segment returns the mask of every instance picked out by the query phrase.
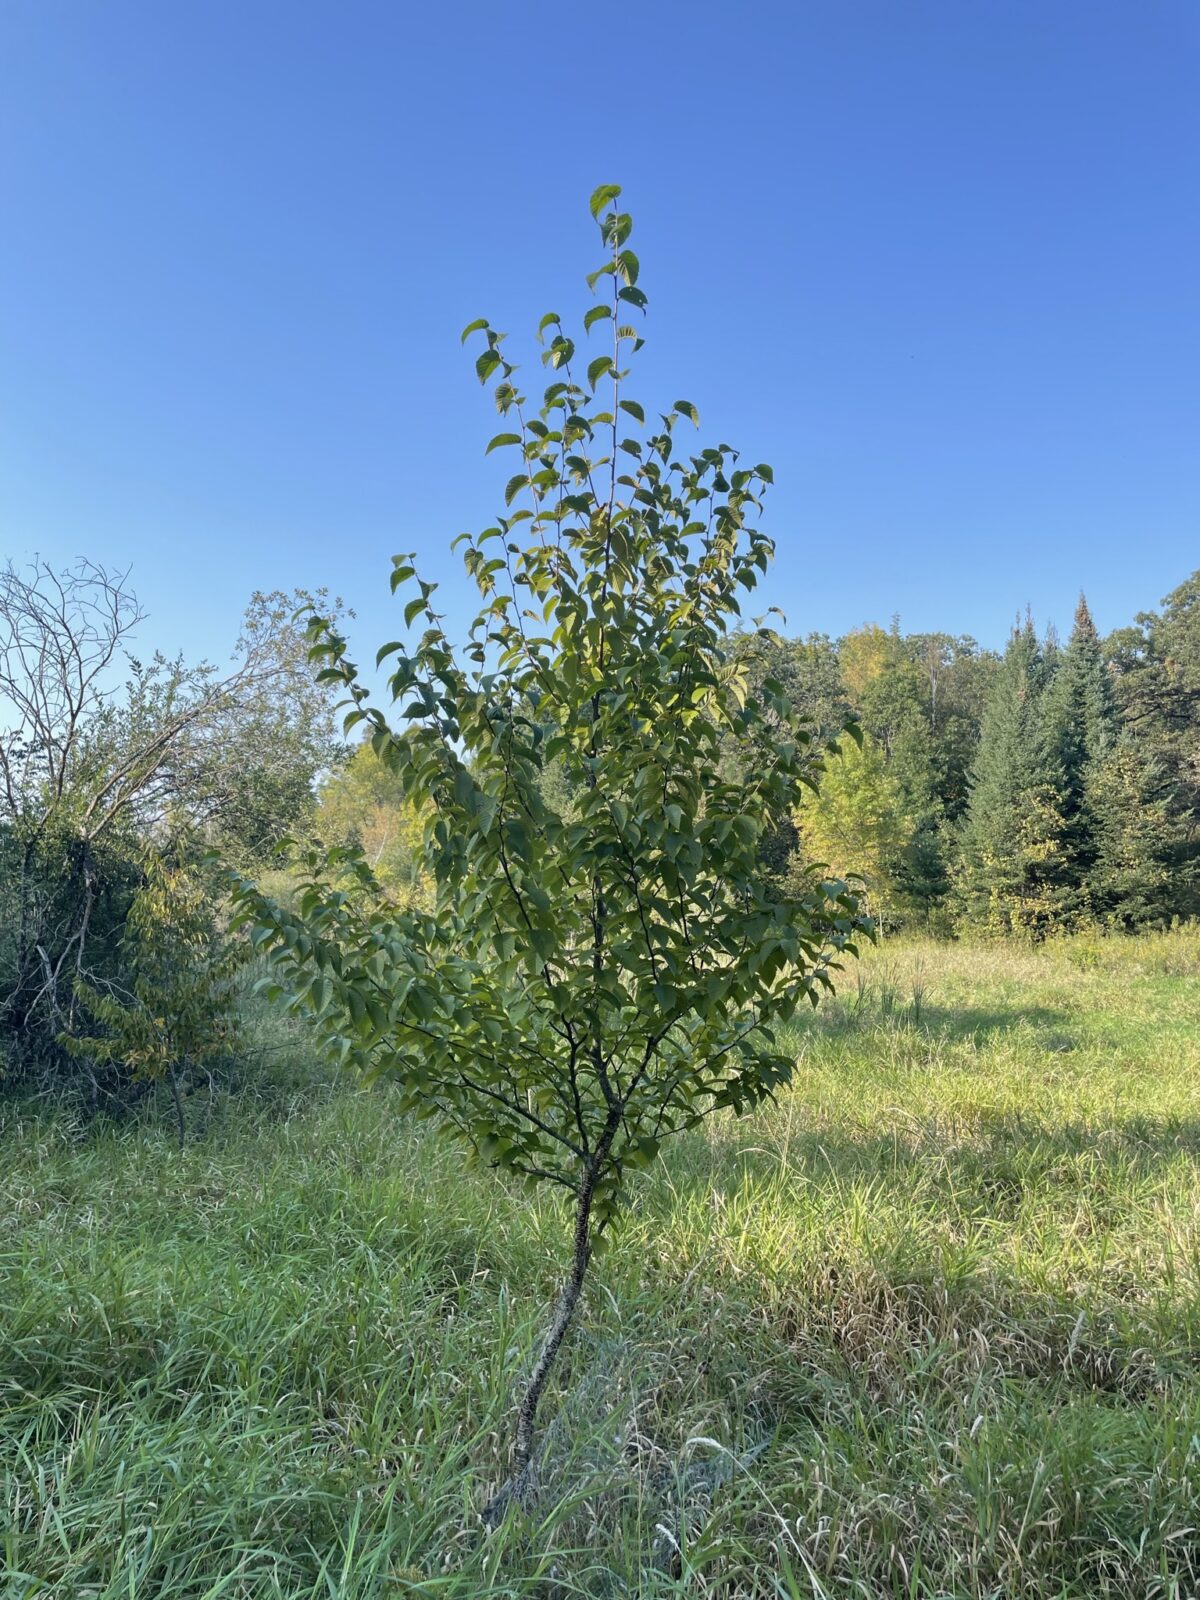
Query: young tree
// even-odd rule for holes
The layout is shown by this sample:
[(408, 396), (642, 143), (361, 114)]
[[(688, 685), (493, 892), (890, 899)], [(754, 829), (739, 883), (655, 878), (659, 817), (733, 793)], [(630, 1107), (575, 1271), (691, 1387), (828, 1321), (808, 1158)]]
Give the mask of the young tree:
[[(900, 659), (875, 676), (867, 685), (861, 697), (861, 719), (864, 729), (877, 740), (885, 759), (888, 778), (898, 786), (892, 828), (893, 840), (904, 840), (898, 851), (892, 848), (888, 900), (892, 917), (934, 928), (943, 922), (941, 910), (949, 886), (944, 847), (944, 808), (938, 785), (939, 767), (934, 728), (933, 698), (927, 675), (914, 659)], [(898, 643), (906, 653), (916, 654), (908, 639)]]
[(1048, 743), (1042, 710), (1047, 671), (1031, 622), (1015, 629), (989, 695), (977, 755), (972, 769), (970, 803), (961, 831), (956, 886), (966, 919), (993, 932), (1023, 932), (1041, 935), (1053, 928), (1059, 907), (1064, 867), (1062, 799), (1058, 767)]
[(1143, 769), (1154, 774), (1154, 786), (1167, 803), (1172, 911), (1183, 916), (1200, 914), (1200, 574), (1198, 570), (1163, 599), (1161, 612), (1140, 613), (1134, 626), (1117, 631), (1106, 643), (1124, 735), (1137, 750)]
[(901, 885), (906, 853), (913, 841), (917, 823), (907, 808), (901, 782), (889, 768), (881, 746), (868, 734), (861, 742), (846, 741), (838, 757), (828, 762), (819, 793), (802, 804), (795, 817), (805, 857), (844, 877), (854, 875), (862, 879), (865, 905), (877, 926), (893, 926), (900, 911)]
[(114, 1068), (134, 1080), (168, 1080), (173, 1095), (181, 1145), (187, 1135), (182, 1094), (190, 1071), (226, 1054), (238, 1035), (233, 1009), (235, 976), (242, 951), (220, 935), (213, 900), (196, 868), (183, 861), (172, 863), (151, 848), (144, 854), (142, 883), (133, 900), (122, 939), (123, 983), (100, 989), (78, 978), (75, 996), (99, 1030), (89, 1034), (65, 1034), (61, 1042), (71, 1055), (89, 1065)]
[(1043, 712), (1048, 750), (1057, 768), (1062, 817), (1063, 885), (1058, 918), (1065, 923), (1092, 915), (1095, 909), (1091, 901), (1090, 882), (1097, 851), (1096, 822), (1092, 800), (1093, 777), (1116, 736), (1117, 726), (1109, 675), (1100, 640), (1085, 599), (1081, 593), (1068, 646), (1062, 651), (1044, 698)]
[[(629, 1171), (652, 1160), (663, 1139), (722, 1107), (745, 1112), (788, 1081), (795, 1061), (774, 1028), (832, 985), (831, 972), (866, 924), (847, 885), (809, 873), (785, 891), (763, 882), (758, 844), (819, 780), (821, 749), (795, 707), (771, 680), (747, 697), (748, 668), (729, 637), (774, 548), (754, 523), (771, 470), (743, 464), (728, 445), (681, 451), (679, 424), (698, 422), (693, 405), (678, 400), (647, 430), (642, 406), (625, 394), (626, 360), (643, 342), (627, 319), (647, 305), (617, 186), (603, 186), (591, 199), (608, 257), (588, 281), (608, 291), (582, 321), (605, 336), (606, 349), (587, 360), (552, 312), (540, 324), (551, 381), (532, 411), (499, 334), (483, 319), (464, 332), (482, 338), (475, 371), (493, 390), (504, 428), (487, 447), (516, 453), (502, 517), (478, 537), (465, 536), (465, 563), (483, 601), (461, 661), (409, 556), (395, 557), (392, 589), (417, 584), (404, 612), (411, 638), (384, 645), (377, 659), (393, 658), (394, 721), (371, 702), (340, 634), (315, 619), (314, 654), (353, 702), (348, 724), (369, 723), (373, 748), (429, 816), (423, 854), (437, 893), (433, 911), (399, 910), (377, 894), (361, 853), (311, 851), (296, 911), (273, 904), (243, 877), (234, 881), (241, 914), (275, 962), (275, 991), (308, 1008), (335, 1058), (401, 1084), (403, 1108), (436, 1119), (494, 1165), (569, 1192), (573, 1206), (571, 1264), (517, 1412), (512, 1477), (486, 1510), (490, 1522), (532, 1486), (537, 1405), (579, 1299), (598, 1233), (616, 1218)], [(726, 732), (760, 754), (749, 784), (727, 776), (720, 757)], [(557, 763), (562, 782), (542, 781)]]
[(1089, 767), (1087, 799), (1089, 820), (1093, 831), (1088, 889), (1091, 908), (1100, 922), (1125, 932), (1168, 921), (1181, 896), (1172, 865), (1180, 857), (1181, 821), (1172, 814), (1170, 789), (1160, 770), (1147, 761), (1129, 736), (1119, 738)]

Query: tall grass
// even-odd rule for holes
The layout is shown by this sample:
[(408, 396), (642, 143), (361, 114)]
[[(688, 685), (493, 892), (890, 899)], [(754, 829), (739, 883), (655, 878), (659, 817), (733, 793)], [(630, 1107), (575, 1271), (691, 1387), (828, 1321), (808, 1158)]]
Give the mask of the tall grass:
[(665, 1152), (596, 1273), (585, 1324), (551, 1397), (539, 1504), (485, 1538), (477, 1509), (503, 1473), (510, 1399), (563, 1263), (561, 1204), (464, 1167), (458, 1150), (397, 1120), (389, 1097), (281, 1073), (214, 1104), (183, 1154), (154, 1122), (99, 1128), (9, 1110), (0, 1132), (0, 1594), (117, 1600), (432, 1596), (855, 1597), (1192, 1596), (1200, 1586), (1200, 938), (1186, 931), (1152, 941), (1069, 941), (1040, 951), (897, 945), (872, 954), (830, 1007), (797, 1030), (794, 1090), (756, 1119), (723, 1119)]

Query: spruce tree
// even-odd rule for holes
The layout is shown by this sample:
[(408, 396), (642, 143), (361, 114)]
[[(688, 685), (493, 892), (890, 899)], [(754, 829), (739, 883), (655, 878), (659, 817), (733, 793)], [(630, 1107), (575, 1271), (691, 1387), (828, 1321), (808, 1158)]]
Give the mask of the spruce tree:
[(1146, 759), (1133, 739), (1124, 733), (1088, 769), (1087, 806), (1094, 835), (1089, 887), (1093, 912), (1105, 925), (1124, 932), (1169, 921), (1175, 884), (1172, 866), (1180, 847), (1180, 828), (1171, 806), (1171, 789), (1161, 768)]
[(862, 696), (862, 725), (877, 739), (886, 756), (888, 773), (899, 785), (899, 809), (906, 825), (907, 842), (895, 865), (892, 913), (897, 919), (930, 929), (942, 925), (944, 901), (949, 887), (943, 836), (944, 812), (939, 793), (932, 696), (927, 675), (915, 661), (900, 661), (881, 672), (868, 684)]
[(1055, 780), (1060, 791), (1063, 826), (1059, 919), (1067, 924), (1095, 913), (1090, 881), (1097, 856), (1097, 825), (1091, 801), (1094, 774), (1116, 737), (1116, 719), (1111, 686), (1103, 649), (1085, 597), (1081, 592), (1068, 645), (1061, 653), (1045, 696), (1045, 736), (1048, 753), (1057, 769)]
[(971, 774), (969, 806), (960, 832), (960, 852), (955, 883), (964, 920), (997, 933), (1021, 931), (1042, 935), (1053, 925), (1060, 895), (1063, 871), (1063, 810), (1057, 763), (1046, 735), (1043, 701), (1047, 678), (1046, 663), (1030, 619), (1013, 632), (984, 711), (981, 740)]
[(1200, 574), (1199, 570), (1164, 598), (1161, 612), (1141, 613), (1133, 626), (1119, 630), (1107, 642), (1124, 733), (1134, 742), (1144, 767), (1167, 800), (1165, 858), (1170, 863), (1172, 912), (1184, 916), (1200, 916)]

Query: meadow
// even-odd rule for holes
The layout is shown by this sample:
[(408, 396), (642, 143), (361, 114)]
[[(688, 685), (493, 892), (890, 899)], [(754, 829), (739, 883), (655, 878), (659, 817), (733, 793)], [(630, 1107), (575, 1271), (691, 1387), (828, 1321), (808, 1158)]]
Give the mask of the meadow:
[(0, 1110), (0, 1594), (73, 1600), (373, 1600), (400, 1596), (875, 1597), (1194, 1596), (1200, 1572), (1200, 934), (1184, 931), (1132, 940), (1072, 939), (1036, 948), (889, 943), (844, 974), (838, 999), (795, 1029), (796, 1080), (775, 1106), (677, 1140), (636, 1184), (632, 1209), (597, 1265), (585, 1316), (548, 1395), (538, 1504), (485, 1536), (478, 1508), (503, 1475), (512, 1394), (542, 1326), (564, 1257), (564, 1207), (465, 1163), (458, 1147), (397, 1117), (389, 1093), (330, 1080), (305, 1059), (301, 1039), (248, 1064), (241, 1088), (191, 1102), (192, 1139), (181, 1152), (166, 1114), (99, 1126), (28, 1106)]

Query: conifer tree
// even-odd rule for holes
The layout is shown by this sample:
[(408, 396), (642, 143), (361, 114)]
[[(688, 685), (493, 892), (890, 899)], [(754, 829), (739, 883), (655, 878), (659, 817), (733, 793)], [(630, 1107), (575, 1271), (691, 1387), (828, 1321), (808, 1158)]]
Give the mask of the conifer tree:
[(1129, 931), (1170, 920), (1173, 886), (1172, 861), (1180, 848), (1179, 825), (1172, 813), (1170, 790), (1161, 768), (1146, 760), (1132, 738), (1123, 734), (1088, 769), (1087, 806), (1093, 849), (1089, 887), (1092, 910), (1097, 918), (1113, 929)]
[(948, 886), (944, 845), (944, 810), (939, 793), (933, 707), (928, 677), (914, 660), (900, 660), (875, 676), (862, 694), (862, 725), (876, 737), (885, 755), (888, 773), (900, 787), (898, 805), (907, 841), (894, 864), (891, 912), (897, 919), (930, 928), (940, 924)]
[(995, 933), (1023, 931), (1041, 935), (1050, 929), (1056, 913), (1064, 868), (1062, 799), (1056, 763), (1046, 735), (1042, 703), (1046, 685), (1046, 664), (1030, 619), (1012, 634), (986, 705), (979, 748), (972, 771), (970, 800), (960, 835), (957, 890), (964, 919)]
[(1117, 730), (1111, 685), (1102, 645), (1085, 598), (1081, 592), (1068, 645), (1061, 653), (1045, 696), (1045, 736), (1049, 754), (1056, 767), (1063, 822), (1062, 845), (1062, 875), (1059, 920), (1067, 924), (1094, 913), (1090, 883), (1097, 852), (1096, 821), (1092, 813), (1091, 792), (1095, 771), (1112, 745)]
[(1168, 839), (1164, 841), (1171, 874), (1170, 901), (1173, 914), (1200, 916), (1200, 574), (1199, 570), (1164, 598), (1161, 612), (1139, 613), (1133, 626), (1118, 630), (1106, 643), (1113, 666), (1116, 696), (1124, 735), (1133, 741), (1144, 765), (1167, 798)]

